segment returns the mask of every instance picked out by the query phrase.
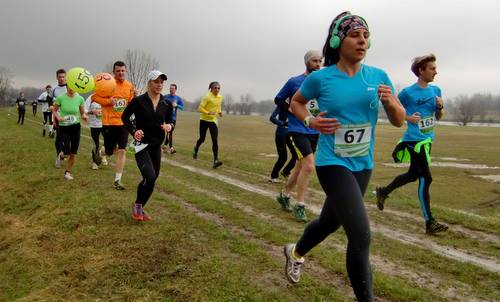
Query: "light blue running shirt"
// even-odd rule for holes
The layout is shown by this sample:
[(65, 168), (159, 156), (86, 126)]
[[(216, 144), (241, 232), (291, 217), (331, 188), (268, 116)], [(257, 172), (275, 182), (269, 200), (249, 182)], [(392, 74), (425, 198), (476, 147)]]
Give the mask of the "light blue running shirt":
[(420, 113), (421, 120), (416, 124), (407, 122), (407, 129), (403, 137), (402, 141), (421, 141), (431, 137), (433, 141), (435, 136), (434, 132), (434, 128), (436, 121), (435, 113), (437, 105), (436, 100), (436, 96), (441, 97), (441, 91), (439, 87), (433, 85), (429, 85), (425, 88), (421, 87), (416, 83), (403, 89), (398, 96), (406, 111), (406, 115), (413, 115), (416, 111)]
[(316, 166), (341, 165), (353, 171), (359, 171), (367, 169), (373, 169), (374, 164), (373, 157), (375, 127), (377, 122), (379, 105), (378, 96), (378, 84), (389, 85), (394, 92), (393, 86), (388, 76), (383, 70), (365, 65), (353, 76), (349, 77), (346, 73), (338, 69), (336, 65), (333, 65), (313, 73), (306, 78), (300, 89), (301, 94), (308, 100), (316, 99), (321, 112), (327, 112), (326, 116), (337, 118), (342, 126), (332, 135), (320, 135), (318, 146), (315, 156)]

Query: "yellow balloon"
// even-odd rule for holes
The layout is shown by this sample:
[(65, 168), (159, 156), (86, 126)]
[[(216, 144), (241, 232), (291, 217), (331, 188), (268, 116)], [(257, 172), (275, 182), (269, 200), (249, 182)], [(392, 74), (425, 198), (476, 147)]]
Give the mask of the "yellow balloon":
[(87, 93), (93, 91), (94, 87), (94, 79), (91, 73), (87, 70), (81, 67), (76, 67), (69, 70), (66, 76), (67, 80), (67, 84), (69, 88), (78, 93)]

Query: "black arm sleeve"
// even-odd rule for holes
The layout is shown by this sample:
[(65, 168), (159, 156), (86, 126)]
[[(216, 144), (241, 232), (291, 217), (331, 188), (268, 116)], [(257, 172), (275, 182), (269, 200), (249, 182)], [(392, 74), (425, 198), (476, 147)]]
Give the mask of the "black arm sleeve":
[(133, 124), (131, 120), (130, 119), (131, 115), (135, 112), (137, 100), (136, 102), (134, 98), (125, 109), (123, 113), (121, 118), (123, 123), (126, 127), (129, 132), (133, 137), (135, 130), (134, 122)]
[(287, 112), (290, 105), (290, 103), (289, 98), (285, 99), (276, 97), (274, 100), (275, 103), (282, 111)]
[(174, 123), (173, 122), (173, 107), (171, 103), (169, 102), (165, 102), (167, 106), (167, 109), (165, 113), (165, 123), (170, 124)]

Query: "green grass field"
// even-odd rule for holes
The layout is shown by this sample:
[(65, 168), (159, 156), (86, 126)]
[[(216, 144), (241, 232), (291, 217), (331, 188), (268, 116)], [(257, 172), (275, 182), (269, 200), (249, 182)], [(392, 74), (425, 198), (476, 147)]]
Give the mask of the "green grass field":
[[(345, 234), (341, 230), (327, 239), (307, 256), (301, 283), (290, 285), (284, 275), (283, 245), (298, 239), (305, 226), (280, 209), (273, 197), (284, 184), (268, 184), (267, 177), (275, 161), (274, 128), (265, 117), (245, 116), (224, 116), (220, 122), (219, 134), (220, 158), (225, 164), (218, 170), (211, 169), (211, 143), (208, 135), (197, 162), (191, 158), (192, 147), (198, 135), (198, 114), (181, 111), (174, 137), (177, 154), (165, 154), (161, 174), (147, 209), (154, 219), (146, 223), (135, 223), (130, 218), (130, 208), (140, 176), (134, 160), (128, 158), (123, 181), (128, 190), (116, 191), (112, 188), (113, 166), (108, 166), (96, 171), (90, 169), (90, 142), (88, 129), (83, 129), (79, 153), (73, 174), (76, 180), (69, 182), (63, 179), (64, 169), (54, 169), (55, 152), (52, 139), (41, 136), (41, 116), (34, 118), (28, 114), (24, 126), (16, 125), (17, 117), (13, 108), (2, 108), (0, 112), (0, 121), (2, 144), (0, 148), (0, 301), (115, 301), (354, 301), (345, 268)], [(433, 213), (439, 220), (449, 224), (451, 230), (438, 236), (426, 236), (414, 183), (392, 193), (383, 213), (376, 209), (372, 192), (376, 185), (385, 184), (407, 168), (390, 166), (392, 149), (404, 131), (381, 123), (377, 129), (376, 164), (365, 200), (372, 225), (371, 261), (374, 273), (374, 290), (378, 301), (500, 301), (500, 184), (474, 177), (478, 175), (500, 175), (500, 129), (493, 128), (439, 126), (433, 150), (433, 181), (431, 192)], [(316, 177), (312, 176), (308, 194), (309, 218), (315, 217), (324, 197)], [(472, 166), (459, 168), (441, 165), (452, 164), (486, 165), (497, 169), (482, 169)]]

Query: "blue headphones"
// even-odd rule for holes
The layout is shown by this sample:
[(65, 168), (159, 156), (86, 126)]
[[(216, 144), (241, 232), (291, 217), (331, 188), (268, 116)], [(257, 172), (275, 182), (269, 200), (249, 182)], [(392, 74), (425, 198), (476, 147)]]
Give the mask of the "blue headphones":
[[(338, 36), (338, 32), (340, 25), (346, 18), (354, 16), (350, 13), (342, 17), (336, 22), (334, 27), (332, 31), (332, 35), (330, 41), (329, 40), (330, 47), (334, 49), (338, 49), (340, 47), (341, 41), (340, 37)], [(358, 16), (365, 24), (368, 28), (368, 25), (364, 18), (360, 16)], [(368, 42), (368, 48), (370, 48), (371, 44), (369, 39)]]

